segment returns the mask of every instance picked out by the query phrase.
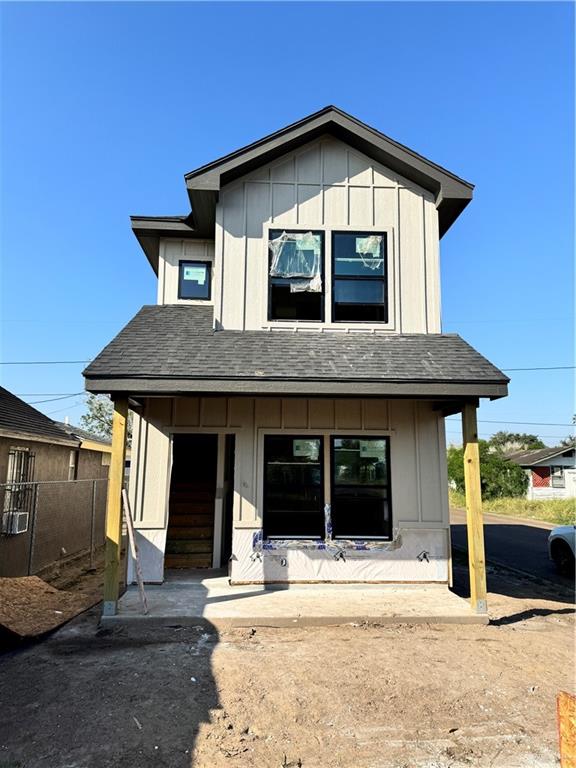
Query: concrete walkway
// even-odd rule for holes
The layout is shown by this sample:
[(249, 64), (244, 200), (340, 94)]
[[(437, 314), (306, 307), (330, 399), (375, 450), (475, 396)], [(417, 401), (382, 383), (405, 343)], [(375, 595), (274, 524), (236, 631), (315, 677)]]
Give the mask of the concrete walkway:
[(343, 585), (331, 584), (247, 586), (230, 586), (226, 576), (171, 576), (163, 585), (146, 585), (149, 614), (143, 615), (137, 587), (131, 585), (121, 599), (117, 616), (102, 618), (103, 623), (139, 621), (164, 623), (168, 620), (188, 624), (208, 623), (218, 628), (264, 626), (274, 627), (330, 625), (367, 622), (388, 623), (489, 623), (487, 614), (473, 614), (469, 602), (452, 593), (444, 584), (410, 585)]

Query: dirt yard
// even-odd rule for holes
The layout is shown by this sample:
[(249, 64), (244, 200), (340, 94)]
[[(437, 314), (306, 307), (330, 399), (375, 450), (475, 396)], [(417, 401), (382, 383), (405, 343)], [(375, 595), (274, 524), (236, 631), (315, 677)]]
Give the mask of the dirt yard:
[[(215, 768), (241, 766), (264, 768), (456, 768), (462, 766), (502, 768), (546, 768), (558, 766), (555, 703), (558, 690), (573, 690), (574, 616), (569, 594), (553, 592), (530, 580), (493, 570), (489, 573), (491, 625), (344, 626), (333, 628), (233, 630), (221, 633), (201, 627), (123, 628), (97, 630), (98, 608), (77, 618), (43, 641), (6, 652), (0, 661), (0, 768)], [(465, 583), (463, 568), (456, 567), (457, 582)]]

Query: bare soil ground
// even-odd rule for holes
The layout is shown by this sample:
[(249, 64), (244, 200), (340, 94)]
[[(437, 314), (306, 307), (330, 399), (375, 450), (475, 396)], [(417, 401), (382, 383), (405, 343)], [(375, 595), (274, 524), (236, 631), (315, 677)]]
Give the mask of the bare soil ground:
[[(232, 630), (218, 634), (213, 628), (180, 626), (97, 629), (98, 608), (81, 615), (43, 641), (13, 650), (0, 658), (0, 768), (214, 768), (244, 766), (263, 768), (459, 768), (463, 766), (502, 768), (551, 768), (558, 765), (555, 698), (559, 690), (574, 691), (574, 615), (569, 593), (508, 572), (489, 571), (491, 622), (490, 626), (428, 625), (406, 626), (375, 625), (290, 629)], [(465, 584), (465, 570), (456, 565), (457, 583)]]

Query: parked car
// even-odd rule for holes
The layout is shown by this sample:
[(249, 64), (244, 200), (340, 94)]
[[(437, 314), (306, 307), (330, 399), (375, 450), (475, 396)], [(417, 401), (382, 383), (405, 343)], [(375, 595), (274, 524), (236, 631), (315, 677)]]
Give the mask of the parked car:
[(574, 573), (575, 565), (576, 533), (576, 526), (572, 525), (566, 526), (558, 526), (551, 531), (548, 540), (549, 557), (553, 560), (558, 571), (563, 574), (570, 575)]

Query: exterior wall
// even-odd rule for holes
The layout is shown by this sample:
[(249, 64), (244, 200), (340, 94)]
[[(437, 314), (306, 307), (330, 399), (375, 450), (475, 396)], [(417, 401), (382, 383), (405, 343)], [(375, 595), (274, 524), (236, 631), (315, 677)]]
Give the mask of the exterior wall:
[(109, 470), (109, 463), (103, 464), (103, 456), (108, 457), (110, 454), (86, 449), (80, 449), (78, 453), (77, 476), (77, 480), (107, 478)]
[[(134, 419), (133, 442), (134, 471), (130, 479), (130, 495), (145, 580), (158, 582), (163, 580), (163, 559), (166, 535), (171, 456), (171, 435), (175, 432), (205, 431), (236, 435), (234, 483), (232, 580), (237, 581), (448, 581), (449, 527), (443, 420), (429, 402), (408, 400), (269, 398), (197, 398), (149, 399), (141, 416)], [(261, 530), (263, 437), (267, 433), (289, 432), (296, 434), (367, 434), (390, 436), (393, 542), (385, 542), (381, 551), (348, 552), (345, 560), (336, 561), (330, 552), (306, 551), (296, 548), (254, 557), (253, 537)], [(428, 551), (428, 561), (416, 558), (424, 550)]]
[[(216, 213), (215, 242), (165, 239), (161, 240), (158, 285), (158, 303), (207, 303), (215, 305), (215, 319), (226, 329), (293, 329), (295, 322), (268, 321), (268, 233), (270, 229), (287, 228), (323, 230), (326, 234), (324, 259), (325, 323), (297, 321), (299, 329), (374, 330), (378, 332), (440, 333), (439, 241), (437, 212), (433, 196), (331, 137), (324, 137), (228, 185), (221, 191)], [(388, 323), (331, 323), (331, 231), (387, 232), (388, 238)], [(185, 259), (214, 261), (211, 302), (178, 300), (178, 261)]]
[(191, 261), (214, 262), (214, 242), (201, 240), (196, 241), (172, 239), (163, 239), (160, 245), (157, 304), (213, 304), (215, 271), (212, 267), (211, 278), (211, 292), (212, 298), (208, 300), (178, 299), (179, 261)]
[[(529, 483), (527, 491), (527, 498), (532, 500), (563, 499), (576, 497), (576, 470), (574, 457), (564, 456), (558, 456), (539, 465), (526, 469), (529, 479)], [(552, 486), (552, 467), (564, 467), (564, 487), (560, 488)]]
[(58, 480), (68, 480), (68, 473), (70, 457), (70, 451), (74, 450), (73, 446), (67, 446), (7, 437), (0, 437), (0, 484), (5, 483), (7, 479), (8, 461), (9, 452), (11, 448), (25, 448), (35, 454), (34, 481)]
[[(32, 543), (32, 517), (27, 532), (15, 535), (0, 535), (0, 577), (24, 576), (35, 573), (66, 556), (89, 548), (93, 539), (96, 546), (101, 546), (103, 542), (107, 487), (108, 466), (102, 466), (102, 452), (75, 449), (71, 446), (60, 445), (2, 437), (0, 441), (0, 486), (6, 483), (9, 451), (12, 447), (27, 448), (35, 455), (34, 471), (32, 481), (41, 485), (35, 487), (34, 505), (28, 510), (34, 518), (34, 539)], [(97, 480), (97, 484), (69, 481), (70, 451), (76, 452), (77, 480)], [(0, 515), (4, 508), (4, 491), (2, 486), (0, 490)]]
[(297, 327), (318, 329), (319, 325), (334, 330), (345, 330), (348, 324), (331, 322), (331, 231), (384, 231), (388, 233), (388, 285), (389, 323), (383, 324), (350, 323), (349, 327), (358, 330), (372, 329), (397, 332), (440, 332), (439, 263), (439, 244), (437, 212), (432, 195), (401, 178), (335, 139), (327, 136), (225, 187), (221, 192), (216, 215), (216, 270), (220, 293), (215, 295), (215, 316), (226, 329), (251, 329), (293, 327), (294, 323), (267, 320), (268, 283), (268, 230), (281, 228), (325, 230), (325, 324), (300, 322)]

